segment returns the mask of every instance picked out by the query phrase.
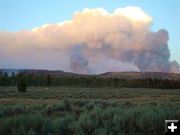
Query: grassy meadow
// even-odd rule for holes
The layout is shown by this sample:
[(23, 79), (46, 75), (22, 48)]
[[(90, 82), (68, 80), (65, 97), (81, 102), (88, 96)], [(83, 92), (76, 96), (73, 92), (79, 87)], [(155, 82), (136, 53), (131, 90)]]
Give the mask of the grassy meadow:
[(50, 87), (48, 90), (44, 87), (28, 87), (28, 90), (24, 94), (17, 91), (16, 87), (0, 87), (0, 134), (5, 135), (159, 135), (164, 134), (164, 119), (180, 119), (180, 89), (157, 89), (135, 88), (93, 88), (71, 87)]

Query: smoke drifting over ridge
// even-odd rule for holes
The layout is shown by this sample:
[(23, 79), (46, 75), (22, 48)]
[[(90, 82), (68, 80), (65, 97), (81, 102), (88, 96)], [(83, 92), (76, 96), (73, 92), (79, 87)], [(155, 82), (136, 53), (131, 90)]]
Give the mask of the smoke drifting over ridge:
[[(152, 17), (143, 12), (139, 7), (127, 7), (125, 8), (121, 8), (115, 9), (113, 13), (109, 13), (105, 10), (101, 8), (93, 9), (85, 9), (81, 12), (75, 12), (72, 20), (54, 24), (46, 24), (40, 27), (35, 28), (30, 31), (22, 31), (13, 33), (11, 32), (0, 32), (0, 58), (6, 59), (13, 64), (20, 66), (26, 65), (30, 65), (30, 68), (52, 68), (61, 69), (78, 73), (101, 73), (111, 71), (141, 71), (164, 72), (180, 72), (179, 65), (176, 61), (171, 62), (169, 59), (170, 57), (170, 52), (167, 43), (169, 39), (168, 33), (166, 30), (162, 29), (156, 32), (151, 31), (150, 29), (152, 22)], [(5, 61), (0, 61), (0, 65), (7, 64)]]

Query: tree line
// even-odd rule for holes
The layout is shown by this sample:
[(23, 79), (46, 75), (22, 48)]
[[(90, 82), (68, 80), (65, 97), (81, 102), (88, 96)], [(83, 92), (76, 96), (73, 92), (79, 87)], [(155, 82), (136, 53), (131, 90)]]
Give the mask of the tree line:
[(167, 79), (155, 78), (136, 79), (132, 79), (112, 78), (106, 78), (94, 76), (61, 76), (57, 77), (57, 76), (46, 75), (42, 75), (28, 74), (20, 73), (16, 75), (13, 72), (11, 76), (10, 75), (9, 77), (7, 73), (2, 74), (1, 72), (0, 77), (0, 86), (15, 86), (19, 87), (36, 86), (43, 86), (49, 88), (47, 87), (54, 86), (61, 86), (80, 87), (120, 87), (139, 88), (151, 88), (170, 89), (175, 89), (180, 88), (180, 80)]

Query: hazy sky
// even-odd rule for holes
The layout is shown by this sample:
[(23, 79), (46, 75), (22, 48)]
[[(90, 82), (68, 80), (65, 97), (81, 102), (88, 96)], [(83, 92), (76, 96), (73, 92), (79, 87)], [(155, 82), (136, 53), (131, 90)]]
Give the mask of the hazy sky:
[(65, 20), (71, 20), (74, 12), (77, 11), (81, 11), (85, 8), (103, 8), (110, 12), (117, 8), (122, 8), (128, 6), (134, 6), (139, 7), (146, 13), (152, 17), (153, 23), (151, 29), (153, 31), (157, 31), (162, 28), (168, 30), (170, 39), (168, 42), (171, 54), (171, 60), (175, 60), (180, 64), (180, 37), (179, 39), (180, 31), (180, 4), (179, 0), (63, 0), (65, 1), (57, 0), (0, 0), (0, 31), (4, 31), (13, 32), (21, 31), (25, 29), (30, 30), (35, 27), (40, 26), (44, 24), (49, 24), (61, 22)]

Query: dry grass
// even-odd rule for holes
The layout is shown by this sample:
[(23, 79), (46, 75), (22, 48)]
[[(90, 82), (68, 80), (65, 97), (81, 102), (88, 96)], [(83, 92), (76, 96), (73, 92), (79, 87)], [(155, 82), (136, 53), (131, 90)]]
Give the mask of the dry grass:
[(19, 93), (15, 87), (0, 87), (0, 104), (11, 104), (16, 103), (33, 104), (37, 102), (38, 103), (54, 103), (63, 99), (79, 100), (97, 100), (112, 101), (116, 101), (121, 103), (125, 102), (142, 103), (153, 103), (151, 102), (163, 103), (180, 102), (180, 90), (178, 89), (150, 89), (140, 88), (142, 89), (136, 88), (81, 88), (75, 87), (77, 88), (69, 87), (54, 87), (47, 89), (43, 87), (29, 87), (26, 93)]

